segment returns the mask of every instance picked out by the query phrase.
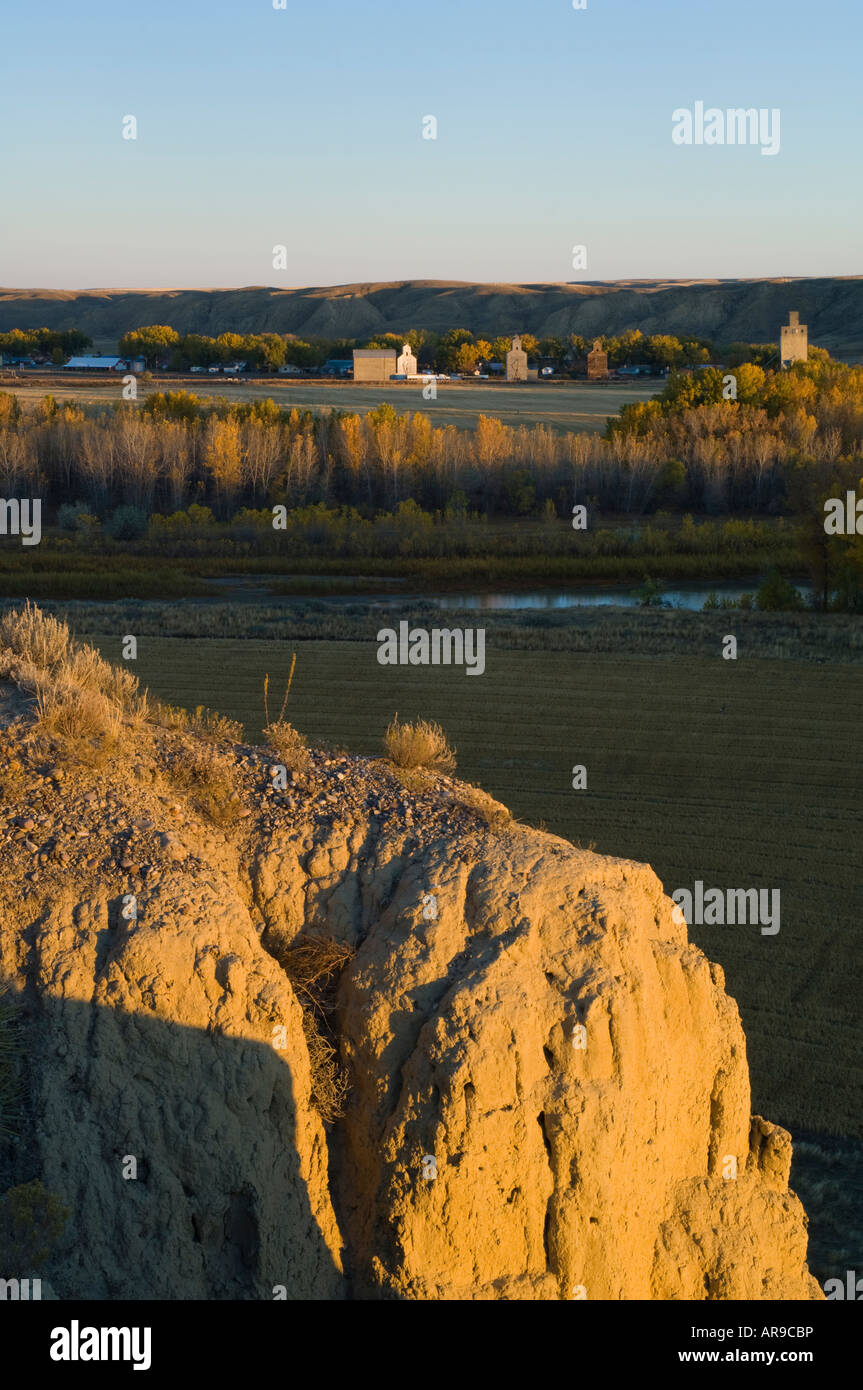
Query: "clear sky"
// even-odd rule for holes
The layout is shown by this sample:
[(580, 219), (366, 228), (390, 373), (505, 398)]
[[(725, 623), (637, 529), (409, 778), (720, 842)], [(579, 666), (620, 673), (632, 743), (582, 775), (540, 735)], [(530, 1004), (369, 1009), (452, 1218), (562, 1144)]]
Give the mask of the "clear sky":
[[(270, 0), (24, 0), (4, 7), (0, 61), (0, 285), (19, 287), (313, 285), (412, 278), (529, 282), (623, 278), (857, 274), (862, 271), (863, 181), (861, 177), (863, 0), (589, 0), (581, 11), (568, 0), (288, 0), (281, 10)], [(718, 107), (780, 108), (781, 145), (774, 158), (751, 146), (674, 145), (671, 113), (699, 102)], [(587, 246), (587, 269), (573, 269), (573, 245)], [(423, 117), (437, 118), (437, 139), (423, 139)], [(272, 268), (275, 245), (287, 247), (286, 269)], [(137, 120), (137, 140), (122, 138), (126, 115)]]

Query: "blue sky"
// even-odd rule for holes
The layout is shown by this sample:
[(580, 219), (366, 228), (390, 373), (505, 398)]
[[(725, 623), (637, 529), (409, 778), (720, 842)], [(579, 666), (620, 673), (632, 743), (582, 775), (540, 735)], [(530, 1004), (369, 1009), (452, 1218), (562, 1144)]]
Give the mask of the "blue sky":
[[(415, 278), (528, 282), (644, 277), (859, 274), (863, 221), (861, 135), (863, 4), (856, 0), (591, 0), (578, 12), (569, 0), (439, 0), (431, 4), (370, 0), (289, 0), (282, 11), (266, 0), (150, 0), (139, 6), (116, 0), (34, 0), (5, 8), (0, 59), (0, 285), (23, 287), (304, 285)], [(774, 108), (781, 111), (781, 152), (771, 159), (756, 147), (676, 146), (671, 141), (672, 112), (701, 100), (708, 106)], [(587, 246), (587, 270), (573, 270), (572, 247)], [(136, 141), (121, 138), (126, 114), (139, 123)], [(273, 269), (273, 246), (287, 246), (287, 268)], [(426, 115), (438, 120), (437, 140), (421, 138)]]

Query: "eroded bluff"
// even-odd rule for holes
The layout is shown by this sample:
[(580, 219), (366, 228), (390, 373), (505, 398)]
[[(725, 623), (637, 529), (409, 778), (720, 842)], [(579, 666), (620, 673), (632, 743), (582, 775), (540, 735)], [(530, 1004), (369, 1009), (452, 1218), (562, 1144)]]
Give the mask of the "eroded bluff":
[[(442, 777), (409, 794), (382, 765), (319, 755), (285, 793), (273, 791), (261, 754), (239, 749), (233, 756), (243, 807), (222, 829), (202, 815), (193, 789), (179, 793), (156, 763), (96, 770), (28, 767), (28, 825), (13, 798), (6, 805), (0, 968), (20, 1014), (23, 1108), (17, 1136), (4, 1142), (0, 1190), (39, 1176), (72, 1212), (65, 1233), (42, 1272), (62, 1298), (287, 1298), (515, 1299), (795, 1299), (821, 1296), (806, 1266), (806, 1217), (788, 1186), (791, 1147), (788, 1133), (751, 1114), (745, 1038), (721, 971), (690, 943), (649, 867), (585, 852), (465, 802), (458, 783)], [(284, 967), (297, 941), (342, 941), (353, 951), (342, 971), (331, 1021), (349, 1088), (342, 1118), (325, 1128), (315, 1108), (308, 1020)]]

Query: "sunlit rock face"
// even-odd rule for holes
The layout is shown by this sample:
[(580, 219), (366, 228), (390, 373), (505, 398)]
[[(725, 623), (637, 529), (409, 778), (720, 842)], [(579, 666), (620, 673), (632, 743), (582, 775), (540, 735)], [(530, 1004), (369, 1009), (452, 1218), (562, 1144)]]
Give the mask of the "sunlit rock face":
[[(7, 731), (7, 769), (17, 755), (22, 777), (8, 776), (0, 816), (6, 839), (0, 898), (0, 972), (19, 1009), (24, 1120), (17, 1139), (2, 1140), (2, 1188), (40, 1177), (71, 1211), (66, 1231), (41, 1272), (61, 1298), (268, 1299), (801, 1299), (821, 1296), (806, 1267), (806, 1217), (788, 1185), (790, 1136), (751, 1114), (744, 1035), (721, 971), (690, 943), (649, 867), (584, 852), (555, 837), (513, 824), (494, 802), (467, 797), (457, 780), (436, 776), (409, 792), (380, 763), (314, 754), (305, 770), (274, 791), (268, 760), (257, 749), (230, 750), (238, 807), (225, 825), (208, 820), (195, 790), (170, 783), (160, 734), (144, 726), (130, 757), (83, 768), (70, 758), (49, 769)], [(349, 1087), (341, 1118), (325, 1125), (318, 1113), (307, 1001), (288, 977), (291, 947), (304, 940), (341, 942), (348, 948), (327, 1024)]]

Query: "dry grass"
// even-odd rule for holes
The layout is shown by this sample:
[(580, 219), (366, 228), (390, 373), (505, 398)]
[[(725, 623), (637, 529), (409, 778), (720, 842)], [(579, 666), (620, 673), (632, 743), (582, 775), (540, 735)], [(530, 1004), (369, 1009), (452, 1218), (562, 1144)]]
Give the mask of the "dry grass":
[(269, 726), (264, 730), (268, 743), (287, 770), (296, 771), (305, 771), (311, 764), (307, 739), (286, 721), (280, 720)]
[(268, 729), (274, 725), (279, 725), (283, 720), (289, 697), (296, 664), (296, 652), (292, 656), (290, 671), (281, 707), (276, 721), (270, 720), (268, 696), (269, 692), (269, 674), (265, 673), (264, 686), (265, 729)]
[(68, 626), (49, 615), (28, 601), (23, 609), (7, 611), (0, 619), (0, 647), (6, 648), (38, 668), (52, 670), (68, 658), (71, 645), (71, 636)]
[(66, 677), (58, 681), (36, 680), (35, 686), (38, 721), (41, 731), (50, 736), (73, 739), (87, 739), (105, 737), (116, 740), (121, 722), (120, 712), (100, 691), (78, 687)]
[(451, 772), (456, 766), (455, 750), (450, 747), (443, 729), (436, 723), (420, 720), (414, 724), (409, 722), (400, 723), (397, 713), (386, 731), (383, 742), (390, 759), (395, 766), (405, 769), (424, 768), (440, 772)]
[(192, 714), (187, 716), (185, 727), (202, 737), (208, 738), (218, 742), (241, 743), (244, 739), (244, 729), (242, 723), (222, 715), (203, 706), (197, 706)]
[(94, 647), (74, 642), (67, 626), (29, 602), (22, 609), (9, 611), (0, 618), (0, 675), (17, 681), (21, 686), (34, 692), (36, 699), (36, 724), (42, 733), (74, 742), (105, 740), (114, 745), (119, 740), (123, 725), (134, 724), (147, 715), (147, 698), (139, 689), (137, 678), (129, 671), (109, 664)]
[(461, 784), (458, 791), (458, 802), (471, 811), (490, 829), (500, 831), (512, 821), (512, 815), (510, 811), (480, 788), (469, 784)]
[(340, 1064), (331, 1021), (335, 1006), (335, 998), (341, 973), (353, 957), (354, 950), (344, 942), (310, 936), (298, 938), (281, 956), (281, 962), (303, 1009), (303, 1027), (309, 1053), (311, 1076), (311, 1101), (325, 1123), (333, 1123), (343, 1115), (349, 1086), (348, 1076)]
[(166, 758), (166, 771), (173, 785), (189, 796), (199, 813), (218, 826), (226, 827), (236, 822), (244, 810), (243, 802), (237, 793), (235, 781), (236, 770), (232, 759), (213, 747), (190, 745), (181, 742)]

